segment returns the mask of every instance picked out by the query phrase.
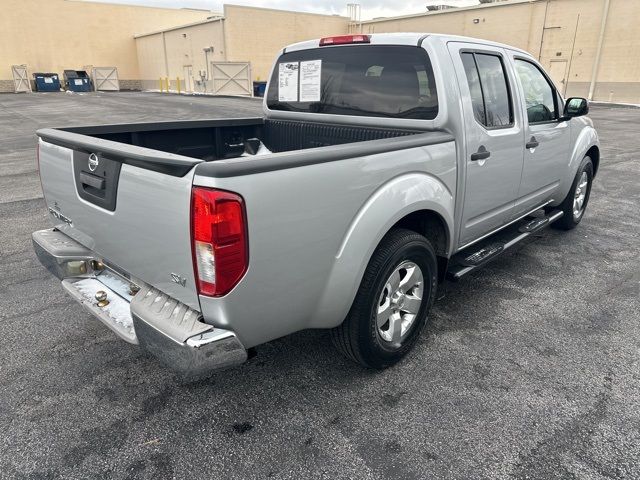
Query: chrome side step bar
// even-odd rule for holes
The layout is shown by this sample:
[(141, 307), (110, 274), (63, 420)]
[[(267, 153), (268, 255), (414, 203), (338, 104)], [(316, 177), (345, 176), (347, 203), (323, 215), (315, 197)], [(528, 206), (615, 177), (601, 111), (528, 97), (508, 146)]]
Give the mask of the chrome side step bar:
[(481, 267), (531, 236), (535, 233), (545, 228), (563, 216), (563, 211), (555, 210), (546, 215), (526, 218), (508, 228), (499, 232), (470, 248), (460, 251), (451, 258), (446, 276), (452, 280), (457, 281), (465, 275)]

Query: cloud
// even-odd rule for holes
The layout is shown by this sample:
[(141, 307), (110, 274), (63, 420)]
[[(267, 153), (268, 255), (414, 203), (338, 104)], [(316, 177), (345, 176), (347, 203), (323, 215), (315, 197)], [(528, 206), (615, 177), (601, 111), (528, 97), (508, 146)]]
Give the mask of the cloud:
[[(269, 0), (265, 1), (251, 0), (233, 0), (227, 3), (242, 5), (288, 10), (311, 12), (317, 13), (347, 15), (347, 2), (360, 3), (362, 20), (385, 16), (394, 16), (425, 12), (427, 4), (446, 4), (460, 7), (478, 4), (478, 0), (405, 0), (399, 7), (396, 2), (389, 0), (329, 0), (315, 0), (311, 2), (302, 2), (298, 0)], [(210, 10), (217, 12), (222, 12), (224, 2), (217, 0), (107, 0), (111, 3), (131, 4), (173, 8), (194, 8)]]

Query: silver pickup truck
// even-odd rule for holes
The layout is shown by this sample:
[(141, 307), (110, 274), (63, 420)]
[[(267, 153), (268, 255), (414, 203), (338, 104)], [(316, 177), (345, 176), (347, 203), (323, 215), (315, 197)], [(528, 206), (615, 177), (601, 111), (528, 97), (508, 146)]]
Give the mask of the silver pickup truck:
[(290, 45), (280, 52), (273, 68), (264, 102), (264, 117), (47, 129), (39, 130), (39, 167), (44, 195), (54, 228), (33, 233), (33, 245), (41, 263), (62, 280), (63, 288), (124, 340), (139, 345), (181, 372), (195, 375), (244, 362), (251, 347), (303, 329), (328, 328), (339, 351), (368, 368), (384, 368), (395, 363), (412, 348), (425, 324), (440, 282), (470, 273), (546, 226), (572, 229), (582, 220), (600, 158), (598, 139), (584, 98), (564, 100), (540, 65), (528, 53), (505, 45), (463, 37), (404, 33), (331, 37)]

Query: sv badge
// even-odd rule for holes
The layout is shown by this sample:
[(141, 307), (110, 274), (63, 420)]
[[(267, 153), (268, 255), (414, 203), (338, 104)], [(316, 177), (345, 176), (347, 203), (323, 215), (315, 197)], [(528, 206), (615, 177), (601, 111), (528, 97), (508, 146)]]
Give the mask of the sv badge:
[(56, 201), (54, 204), (53, 208), (49, 206), (48, 209), (49, 213), (55, 218), (71, 226), (73, 225), (72, 220), (63, 214), (60, 210)]
[(186, 283), (186, 278), (185, 278), (180, 275), (175, 273), (172, 273), (170, 274), (172, 281), (182, 286), (183, 287), (185, 287)]

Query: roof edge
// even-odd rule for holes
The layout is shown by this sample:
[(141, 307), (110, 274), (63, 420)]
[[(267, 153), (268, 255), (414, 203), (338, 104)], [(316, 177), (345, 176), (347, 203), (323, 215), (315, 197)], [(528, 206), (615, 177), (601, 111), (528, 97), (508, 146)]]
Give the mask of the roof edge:
[(134, 34), (134, 39), (155, 35), (168, 32), (205, 24), (212, 23), (224, 20), (224, 16), (216, 14), (214, 14), (214, 18), (209, 18), (199, 21), (175, 26), (144, 33), (138, 34)]
[(367, 20), (363, 20), (361, 24), (369, 24), (411, 18), (415, 18), (436, 15), (444, 15), (462, 11), (466, 11), (512, 5), (530, 3), (537, 3), (547, 0), (507, 0), (494, 3), (480, 4), (464, 7), (459, 7), (442, 10), (428, 11), (412, 14), (403, 15), (399, 16), (383, 17)]
[(291, 10), (279, 9), (264, 7), (257, 7), (248, 5), (228, 4), (223, 5), (225, 12), (227, 7), (239, 8), (253, 10), (270, 11), (283, 13), (296, 14), (310, 15), (326, 17), (333, 18), (340, 18), (348, 21), (349, 17), (341, 15), (335, 14), (328, 14), (312, 12), (308, 12), (295, 10)]

